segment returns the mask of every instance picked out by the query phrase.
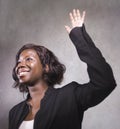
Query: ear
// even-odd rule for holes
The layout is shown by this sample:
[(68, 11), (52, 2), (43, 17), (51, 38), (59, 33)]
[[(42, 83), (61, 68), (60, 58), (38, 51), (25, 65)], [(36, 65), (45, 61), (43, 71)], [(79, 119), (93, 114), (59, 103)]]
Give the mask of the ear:
[(48, 72), (49, 72), (49, 66), (47, 64), (45, 67), (45, 71)]

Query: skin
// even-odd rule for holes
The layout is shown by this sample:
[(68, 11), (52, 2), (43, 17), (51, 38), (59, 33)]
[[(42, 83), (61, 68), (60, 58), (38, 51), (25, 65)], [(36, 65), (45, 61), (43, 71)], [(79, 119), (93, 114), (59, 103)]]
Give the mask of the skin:
[(72, 29), (76, 27), (82, 27), (82, 25), (83, 25), (86, 13), (85, 11), (81, 12), (83, 13), (81, 14), (79, 9), (75, 10), (77, 9), (73, 9), (73, 12), (70, 12), (69, 15), (71, 23), (72, 26), (70, 27), (67, 25), (65, 25), (66, 30), (68, 33), (69, 34)]
[[(28, 100), (28, 104), (32, 105), (31, 106), (31, 111), (30, 109), (28, 116), (24, 119), (26, 120), (30, 120), (34, 119), (35, 116), (37, 112), (40, 108), (41, 101), (44, 96), (47, 89), (48, 89), (48, 85), (42, 80), (42, 74), (43, 70), (42, 65), (37, 54), (35, 50), (29, 49), (25, 50), (20, 54), (20, 56), (17, 67), (16, 68), (16, 72), (20, 83), (24, 83), (28, 85), (28, 88), (31, 98), (32, 99)], [(72, 26), (70, 27), (66, 25), (65, 24), (65, 28), (68, 33), (69, 34), (71, 30), (75, 27), (82, 27), (83, 23), (84, 23), (85, 15), (85, 11), (81, 14), (79, 10), (77, 9), (78, 10), (73, 9), (73, 11), (69, 13), (69, 15)], [(49, 71), (49, 68), (46, 64), (46, 71)]]
[(25, 50), (21, 53), (19, 58), (17, 67), (16, 68), (17, 77), (19, 78), (19, 82), (22, 83), (26, 83), (27, 85), (27, 82), (29, 86), (32, 85), (30, 86), (35, 85), (33, 84), (37, 82), (35, 81), (39, 81), (41, 79), (42, 73), (43, 70), (42, 65), (37, 54), (35, 50), (29, 49), (27, 49)]

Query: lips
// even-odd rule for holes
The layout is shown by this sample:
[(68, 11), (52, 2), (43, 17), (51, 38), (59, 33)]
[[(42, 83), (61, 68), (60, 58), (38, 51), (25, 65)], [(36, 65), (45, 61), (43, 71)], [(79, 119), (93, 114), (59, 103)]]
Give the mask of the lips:
[(22, 76), (28, 74), (26, 73), (30, 72), (30, 69), (26, 68), (18, 68), (17, 73), (18, 76)]

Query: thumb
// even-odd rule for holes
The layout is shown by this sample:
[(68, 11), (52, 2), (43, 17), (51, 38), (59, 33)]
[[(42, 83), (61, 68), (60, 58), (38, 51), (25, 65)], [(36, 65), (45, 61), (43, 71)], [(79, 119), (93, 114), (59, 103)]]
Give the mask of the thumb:
[(69, 34), (71, 30), (71, 28), (69, 26), (65, 25), (65, 28), (68, 33)]

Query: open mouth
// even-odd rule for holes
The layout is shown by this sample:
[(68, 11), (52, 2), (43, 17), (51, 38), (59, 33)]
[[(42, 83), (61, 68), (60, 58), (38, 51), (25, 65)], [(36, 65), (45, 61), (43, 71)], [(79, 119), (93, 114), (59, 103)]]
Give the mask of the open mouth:
[(26, 68), (18, 68), (17, 73), (18, 76), (23, 76), (27, 74), (29, 71), (30, 73), (30, 69)]
[(29, 72), (25, 71), (23, 72), (21, 72), (17, 75), (19, 76), (23, 76), (27, 74)]

